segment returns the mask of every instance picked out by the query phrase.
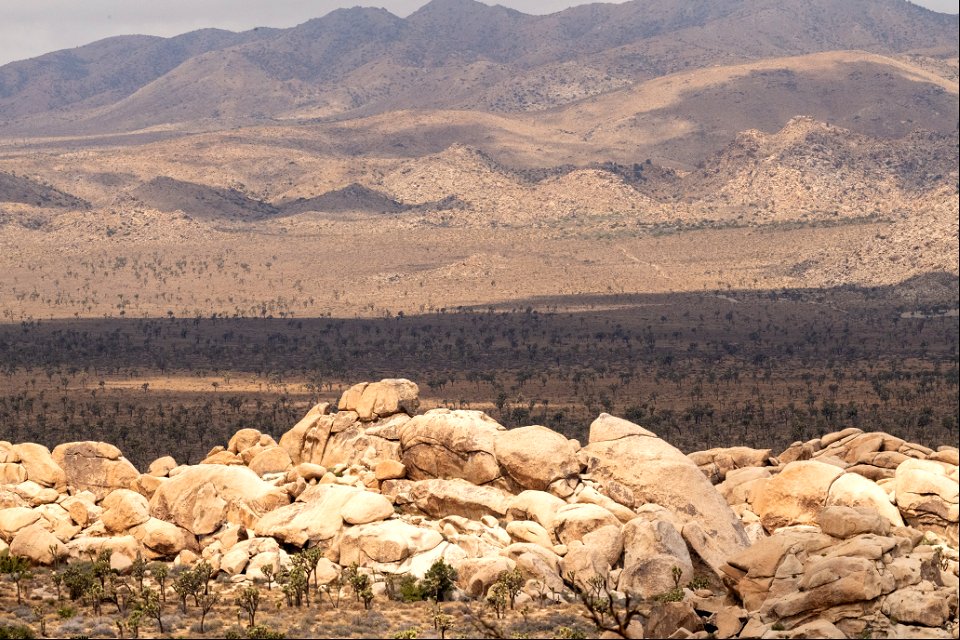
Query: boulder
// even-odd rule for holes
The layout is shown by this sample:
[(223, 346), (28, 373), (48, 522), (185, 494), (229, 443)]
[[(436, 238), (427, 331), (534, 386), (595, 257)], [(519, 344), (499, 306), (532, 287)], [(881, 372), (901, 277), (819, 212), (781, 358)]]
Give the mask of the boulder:
[(546, 490), (556, 481), (566, 481), (572, 490), (579, 480), (578, 476), (580, 469), (576, 456), (577, 447), (574, 443), (555, 431), (542, 426), (527, 426), (500, 432), (496, 436), (494, 443), (495, 456), (505, 474), (523, 489)]
[(145, 522), (131, 529), (131, 534), (147, 549), (159, 557), (172, 558), (184, 550), (190, 548), (196, 548), (196, 541), (189, 532), (173, 524), (154, 518), (150, 518)]
[(369, 422), (398, 413), (403, 412), (409, 415), (414, 415), (419, 407), (419, 387), (408, 379), (385, 379), (378, 382), (369, 384), (364, 387), (354, 409), (363, 422)]
[(508, 534), (514, 540), (525, 543), (533, 543), (542, 546), (543, 548), (552, 550), (553, 546), (550, 536), (546, 529), (541, 525), (532, 521), (511, 521), (506, 526), (506, 530)]
[(7, 456), (9, 462), (19, 461), (25, 470), (27, 479), (45, 487), (50, 487), (60, 490), (66, 486), (67, 478), (63, 469), (54, 461), (49, 450), (42, 445), (31, 443), (23, 443), (12, 446)]
[(555, 514), (553, 523), (557, 537), (561, 543), (569, 545), (574, 540), (582, 541), (585, 535), (602, 527), (612, 526), (619, 530), (620, 522), (611, 512), (597, 505), (586, 503), (572, 503), (559, 508)]
[(239, 454), (245, 450), (260, 444), (263, 435), (259, 430), (251, 428), (244, 428), (236, 432), (231, 438), (227, 447), (227, 451), (235, 454)]
[(502, 573), (512, 571), (516, 566), (516, 562), (507, 557), (499, 556), (492, 557), (468, 558), (459, 562), (456, 567), (457, 573), (457, 584), (469, 597), (480, 598), (486, 595), (489, 589)]
[(407, 477), (414, 481), (436, 478), (460, 478), (477, 485), (487, 484), (502, 477), (495, 451), (495, 443), (498, 435), (504, 428), (480, 411), (452, 410), (441, 408), (414, 417), (400, 428), (400, 441), (403, 463), (407, 469)]
[(884, 593), (884, 582), (877, 569), (875, 561), (860, 557), (828, 557), (817, 560), (813, 560), (804, 567), (805, 571), (799, 581), (799, 591), (794, 591), (779, 599), (765, 603), (764, 609), (779, 618), (794, 616), (804, 612), (817, 611), (843, 604), (870, 601)]
[(137, 492), (127, 489), (115, 489), (101, 501), (102, 511), (101, 520), (109, 533), (121, 533), (145, 522), (150, 518), (150, 507), (146, 498)]
[(39, 523), (30, 525), (19, 530), (10, 543), (9, 552), (13, 555), (23, 556), (35, 564), (44, 565), (51, 565), (59, 558), (66, 557), (68, 553), (66, 546), (52, 533)]
[(7, 542), (11, 541), (18, 531), (37, 522), (41, 518), (40, 513), (31, 508), (25, 507), (10, 507), (12, 508), (0, 509), (0, 538)]
[(170, 456), (162, 456), (151, 463), (146, 474), (156, 477), (167, 477), (170, 471), (178, 466), (176, 460)]
[(395, 479), (403, 479), (406, 475), (406, 468), (402, 463), (397, 460), (389, 459), (384, 459), (377, 463), (374, 469), (376, 480), (381, 481)]
[(828, 506), (821, 510), (817, 517), (817, 521), (823, 533), (835, 537), (844, 539), (864, 533), (871, 533), (882, 536), (888, 535), (890, 528), (890, 522), (879, 514), (877, 510), (867, 507)]
[(954, 477), (950, 477), (944, 464), (936, 461), (911, 459), (903, 462), (897, 468), (895, 476), (895, 488), (897, 504), (902, 514), (907, 518), (918, 518), (930, 521), (958, 522), (958, 493), (959, 487), (954, 466)]
[(369, 524), (356, 526), (345, 530), (340, 542), (340, 566), (348, 566), (355, 562), (361, 566), (369, 566), (373, 563), (381, 564), (402, 562), (414, 554), (431, 550), (443, 541), (443, 536), (435, 530), (418, 527), (400, 520), (390, 520)]
[(274, 510), (260, 518), (254, 528), (256, 534), (262, 536), (270, 536), (281, 542), (302, 547), (308, 544), (331, 539), (339, 532), (343, 525), (342, 511), (349, 502), (361, 495), (363, 491), (355, 487), (332, 484), (321, 484), (310, 487), (298, 497), (297, 502)]
[(557, 511), (566, 504), (563, 500), (549, 493), (531, 490), (526, 490), (515, 496), (510, 502), (507, 513), (508, 520), (531, 520), (541, 525), (552, 537), (554, 533), (554, 522)]
[(651, 638), (663, 638), (672, 637), (677, 630), (683, 629), (690, 633), (695, 633), (703, 630), (703, 623), (691, 603), (685, 601), (681, 602), (669, 602), (659, 603), (653, 606), (644, 626), (644, 637)]
[(359, 405), (363, 392), (370, 383), (368, 382), (362, 382), (352, 386), (343, 393), (338, 403), (338, 411), (351, 411), (355, 412)]
[(282, 446), (269, 446), (264, 448), (252, 458), (248, 466), (253, 471), (259, 476), (271, 473), (286, 472), (292, 465), (292, 461), (287, 451)]
[[(950, 600), (945, 593), (938, 594), (918, 587), (911, 587), (898, 590), (888, 595), (885, 599), (881, 610), (883, 614), (896, 619), (901, 623), (923, 625), (921, 626), (942, 628), (950, 617)], [(955, 603), (956, 597), (954, 592), (953, 597)]]
[(196, 535), (204, 535), (217, 530), (225, 521), (252, 527), (264, 514), (289, 503), (289, 497), (283, 490), (265, 482), (251, 470), (243, 466), (197, 465), (185, 469), (159, 486), (150, 501), (150, 513), (155, 517), (175, 524)]
[(357, 525), (369, 523), (387, 519), (394, 514), (394, 506), (387, 498), (380, 494), (362, 491), (350, 497), (340, 510), (341, 517), (348, 524)]
[(100, 500), (116, 488), (133, 489), (140, 474), (134, 466), (122, 456), (120, 450), (112, 444), (101, 442), (91, 442), (87, 441), (62, 444), (54, 448), (51, 457), (65, 472), (68, 484), (78, 491), (90, 490)]
[(345, 429), (329, 436), (324, 447), (323, 453), (318, 462), (329, 469), (338, 465), (354, 465), (359, 464), (369, 468), (374, 468), (383, 460), (399, 461), (401, 455), (399, 443), (379, 436), (369, 434), (366, 429), (366, 423), (356, 422)]
[(826, 506), (840, 505), (850, 507), (865, 507), (873, 510), (887, 521), (890, 526), (903, 526), (904, 522), (898, 509), (891, 502), (887, 493), (874, 482), (860, 475), (848, 472), (840, 476), (830, 485), (826, 502)]
[(142, 547), (133, 535), (125, 535), (123, 536), (105, 537), (83, 536), (75, 538), (66, 544), (67, 553), (71, 559), (88, 560), (91, 556), (95, 556), (104, 549), (112, 550), (111, 565), (113, 566), (114, 559), (124, 564), (128, 562), (120, 560), (121, 556), (128, 561), (134, 560), (143, 551)]
[(835, 480), (843, 474), (843, 470), (835, 466), (817, 461), (794, 461), (786, 465), (781, 472), (772, 478), (754, 487), (751, 498), (753, 509), (758, 515), (763, 525), (768, 532), (781, 527), (799, 524), (814, 524), (818, 513), (826, 504), (830, 487)]
[(728, 472), (736, 469), (745, 468), (762, 467), (769, 464), (771, 453), (771, 449), (757, 449), (741, 446), (718, 448), (688, 454), (688, 456), (714, 484), (724, 481)]
[(609, 496), (613, 485), (621, 486), (633, 496), (634, 504), (655, 503), (670, 510), (682, 524), (681, 534), (702, 559), (716, 572), (720, 572), (727, 557), (746, 547), (748, 540), (742, 524), (723, 497), (690, 459), (681, 452), (642, 427), (602, 413), (591, 425), (588, 445), (579, 451), (578, 457), (581, 463)]
[(281, 436), (279, 444), (287, 453), (294, 465), (304, 461), (303, 452), (307, 433), (316, 426), (321, 417), (328, 414), (330, 410), (330, 403), (322, 402), (313, 406), (296, 425)]
[(26, 469), (20, 463), (0, 463), (0, 485), (13, 485), (18, 484), (27, 480), (27, 476)]
[(511, 496), (505, 492), (492, 486), (477, 486), (465, 480), (456, 479), (450, 480), (431, 479), (413, 482), (409, 489), (409, 497), (418, 510), (431, 517), (440, 518), (450, 515), (457, 515), (476, 520), (485, 515), (500, 517), (505, 515), (510, 504)]
[(618, 590), (645, 598), (649, 598), (673, 589), (675, 584), (674, 569), (680, 569), (680, 584), (684, 585), (695, 577), (691, 556), (680, 533), (670, 522), (663, 520), (651, 520), (645, 517), (638, 517), (624, 525), (622, 534), (624, 552), (623, 569), (619, 579)]

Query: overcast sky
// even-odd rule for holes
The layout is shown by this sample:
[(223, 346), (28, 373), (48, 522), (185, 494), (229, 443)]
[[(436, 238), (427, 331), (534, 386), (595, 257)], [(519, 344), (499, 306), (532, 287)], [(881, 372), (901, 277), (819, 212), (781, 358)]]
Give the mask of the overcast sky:
[[(323, 15), (338, 7), (359, 5), (382, 6), (397, 15), (405, 16), (424, 4), (427, 0), (153, 0), (149, 2), (141, 0), (0, 0), (0, 64), (36, 56), (52, 51), (77, 46), (115, 35), (140, 34), (171, 36), (201, 28), (214, 27), (236, 31), (242, 31), (258, 26), (289, 27)], [(489, 4), (501, 4), (528, 13), (551, 13), (573, 5), (584, 4), (585, 0), (485, 0)], [(958, 13), (958, 0), (915, 0), (916, 4), (947, 13)]]

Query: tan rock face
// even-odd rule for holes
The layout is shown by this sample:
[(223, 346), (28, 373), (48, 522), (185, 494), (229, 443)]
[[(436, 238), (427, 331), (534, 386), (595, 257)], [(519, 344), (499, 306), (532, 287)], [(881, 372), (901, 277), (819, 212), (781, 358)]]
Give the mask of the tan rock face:
[(580, 467), (576, 457), (577, 446), (560, 434), (541, 426), (528, 426), (497, 433), (494, 449), (496, 458), (504, 471), (521, 489), (545, 490), (554, 482), (560, 480), (571, 480), (575, 486)]
[(655, 503), (671, 511), (682, 525), (681, 534), (710, 567), (719, 572), (727, 557), (746, 547), (748, 542), (743, 526), (723, 497), (693, 462), (681, 452), (642, 427), (602, 413), (591, 426), (588, 446), (580, 450), (578, 459), (606, 491), (606, 486), (614, 484), (624, 486), (633, 496), (636, 504)]
[(127, 489), (115, 489), (101, 503), (103, 510), (101, 520), (110, 533), (121, 533), (145, 522), (150, 518), (150, 507), (146, 498), (137, 492)]
[(151, 463), (146, 474), (156, 477), (167, 477), (170, 471), (178, 466), (175, 459), (171, 456), (162, 456)]
[(360, 496), (362, 492), (358, 488), (339, 485), (317, 485), (302, 493), (295, 503), (275, 509), (260, 519), (254, 529), (257, 535), (273, 537), (282, 542), (299, 546), (332, 538), (338, 533), (343, 525), (341, 511), (348, 502)]
[(35, 564), (46, 565), (53, 564), (56, 558), (68, 556), (68, 552), (66, 547), (59, 539), (40, 524), (33, 524), (19, 530), (11, 542), (9, 550), (11, 554), (25, 557)]
[(357, 413), (361, 421), (368, 422), (402, 412), (411, 415), (415, 414), (419, 406), (419, 387), (408, 379), (385, 379), (379, 382), (367, 385), (363, 390), (354, 409)]
[(883, 536), (888, 535), (890, 528), (890, 523), (875, 510), (868, 507), (862, 507), (828, 506), (821, 510), (817, 517), (817, 521), (823, 533), (839, 538), (846, 538), (865, 533), (871, 533)]
[(771, 531), (780, 527), (798, 524), (815, 524), (817, 514), (826, 504), (830, 487), (835, 480), (843, 474), (843, 470), (835, 466), (815, 461), (798, 461), (790, 463), (776, 476), (755, 486), (752, 495), (752, 505), (766, 530)]
[(330, 410), (330, 403), (322, 402), (312, 407), (302, 419), (293, 427), (281, 436), (279, 444), (289, 455), (293, 464), (298, 464), (304, 461), (303, 457), (306, 435), (317, 423), (322, 416), (328, 414)]
[(687, 547), (679, 531), (669, 522), (662, 520), (650, 520), (644, 517), (638, 517), (624, 525), (623, 530), (624, 562), (617, 590), (649, 598), (668, 591), (675, 587), (674, 574), (675, 567), (681, 571), (680, 584), (684, 585), (694, 578), (693, 564)]
[(575, 540), (582, 541), (585, 535), (602, 527), (615, 527), (619, 530), (620, 522), (611, 512), (597, 505), (586, 503), (575, 503), (566, 505), (558, 509), (554, 516), (553, 524), (556, 535), (560, 542), (568, 545)]
[(133, 489), (140, 474), (128, 460), (123, 458), (119, 449), (110, 443), (88, 441), (62, 444), (54, 448), (51, 458), (66, 472), (67, 482), (77, 490), (89, 490), (101, 499), (116, 488)]
[(171, 558), (175, 556), (185, 549), (197, 547), (194, 537), (189, 532), (173, 524), (154, 518), (150, 518), (132, 530), (133, 535), (144, 547), (160, 557)]
[(340, 515), (346, 523), (353, 525), (365, 524), (386, 519), (394, 514), (394, 505), (383, 495), (364, 491), (352, 496), (343, 506), (340, 511)]
[(340, 543), (340, 566), (347, 566), (355, 562), (362, 566), (369, 566), (373, 563), (400, 563), (416, 553), (427, 551), (434, 548), (443, 541), (442, 535), (435, 530), (420, 528), (399, 520), (381, 522), (353, 527), (345, 531)]
[(0, 537), (7, 542), (11, 541), (18, 531), (37, 522), (40, 518), (40, 514), (33, 509), (26, 507), (10, 507), (12, 508), (0, 509)]
[[(55, 461), (47, 448), (39, 444), (27, 443), (13, 445), (8, 456), (8, 461), (19, 461), (26, 471), (27, 479), (45, 487), (61, 489), (66, 485), (67, 480), (66, 473)], [(9, 460), (12, 456), (16, 460)]]
[(895, 488), (897, 504), (904, 516), (934, 521), (938, 519), (945, 522), (957, 523), (960, 516), (958, 509), (958, 493), (960, 489), (956, 477), (956, 468), (954, 468), (954, 476), (950, 478), (944, 464), (936, 461), (911, 459), (903, 462), (897, 468), (895, 478)]
[(494, 487), (474, 485), (466, 481), (457, 479), (449, 480), (432, 479), (413, 482), (410, 488), (409, 495), (417, 509), (432, 517), (439, 518), (449, 515), (457, 515), (476, 520), (486, 515), (500, 517), (505, 515), (510, 504), (511, 496), (505, 492)]
[(287, 471), (292, 465), (292, 461), (287, 451), (281, 445), (266, 447), (254, 456), (248, 464), (249, 468), (259, 476), (262, 476), (269, 473), (277, 473)]
[(197, 465), (185, 469), (159, 486), (150, 501), (150, 514), (159, 519), (176, 524), (196, 535), (202, 535), (214, 532), (226, 521), (251, 526), (264, 514), (289, 502), (289, 498), (284, 491), (264, 482), (251, 470), (243, 466)]
[(839, 505), (853, 507), (861, 507), (872, 509), (883, 518), (892, 526), (903, 526), (903, 520), (899, 511), (891, 502), (887, 493), (874, 482), (858, 474), (848, 472), (837, 478), (829, 487), (826, 505)]
[(403, 464), (407, 467), (408, 477), (413, 480), (422, 480), (434, 478), (461, 478), (477, 485), (489, 483), (499, 478), (501, 474), (495, 451), (496, 438), (504, 428), (492, 419), (478, 411), (435, 409), (413, 418), (400, 428), (400, 440)]

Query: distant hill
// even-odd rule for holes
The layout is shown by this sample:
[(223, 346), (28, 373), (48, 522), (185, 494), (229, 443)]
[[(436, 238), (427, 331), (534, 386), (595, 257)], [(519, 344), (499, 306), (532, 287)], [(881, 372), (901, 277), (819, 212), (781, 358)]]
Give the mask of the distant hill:
[[(286, 119), (368, 115), (407, 108), (449, 108), (507, 112), (553, 108), (671, 73), (778, 57), (856, 49), (880, 54), (923, 53), (949, 57), (958, 55), (958, 17), (931, 12), (901, 0), (852, 0), (838, 3), (827, 0), (703, 0), (692, 3), (636, 0), (620, 4), (584, 5), (546, 16), (533, 16), (468, 0), (435, 0), (403, 20), (382, 9), (346, 8), (289, 29), (259, 29), (239, 34), (208, 29), (168, 39), (126, 35), (0, 67), (0, 133), (34, 134), (118, 132), (172, 124), (211, 127)], [(771, 78), (754, 78), (737, 90), (748, 91)]]

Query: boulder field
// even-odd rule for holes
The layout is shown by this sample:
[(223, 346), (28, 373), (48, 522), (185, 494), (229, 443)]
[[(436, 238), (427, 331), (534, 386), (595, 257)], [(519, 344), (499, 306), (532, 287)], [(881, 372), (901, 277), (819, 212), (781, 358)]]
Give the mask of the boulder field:
[(673, 591), (672, 601), (631, 629), (635, 635), (683, 637), (957, 637), (958, 549), (958, 448), (930, 449), (887, 434), (848, 429), (796, 444), (779, 453), (737, 446), (685, 454), (643, 427), (603, 413), (592, 422), (586, 444), (536, 425), (508, 430), (480, 411), (435, 409), (419, 414), (418, 385), (402, 378), (352, 386), (335, 406), (319, 403), (278, 440), (255, 429), (242, 429), (195, 466), (162, 457), (141, 473), (110, 443), (73, 442), (49, 450), (38, 444), (0, 442), (0, 548), (42, 565), (111, 547), (113, 568), (123, 572), (138, 556), (188, 565), (203, 560), (236, 582), (262, 578), (265, 565), (278, 570), (298, 548), (322, 546), (321, 573), (332, 581), (344, 567), (420, 576), (440, 558), (457, 569), (459, 597), (482, 597), (503, 570), (520, 569), (528, 596), (577, 600), (574, 591), (604, 583), (613, 594), (648, 601)]

